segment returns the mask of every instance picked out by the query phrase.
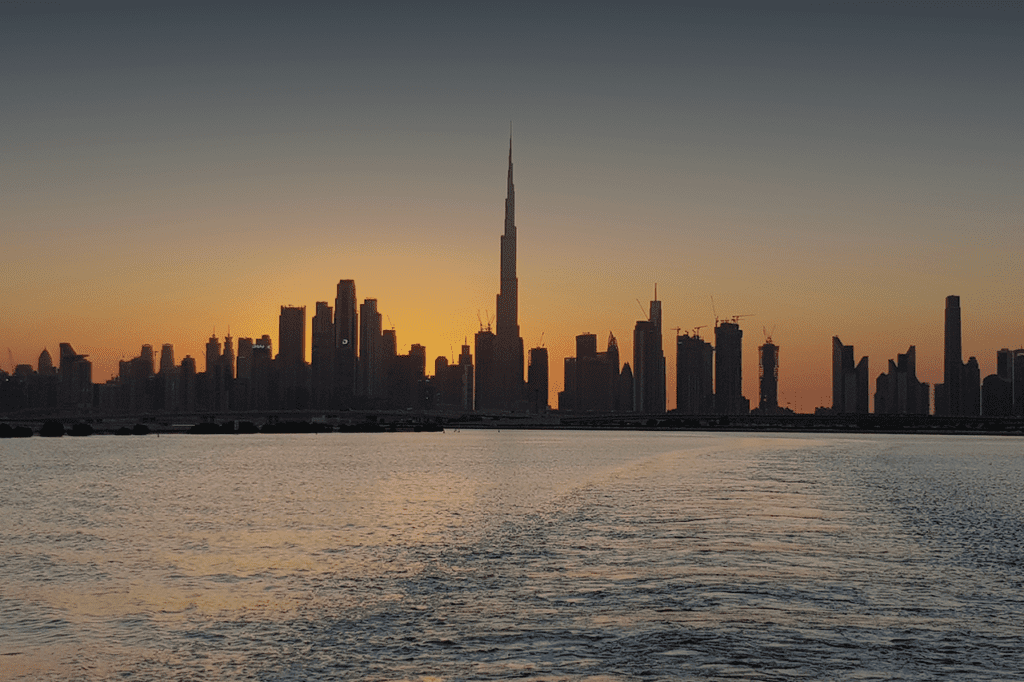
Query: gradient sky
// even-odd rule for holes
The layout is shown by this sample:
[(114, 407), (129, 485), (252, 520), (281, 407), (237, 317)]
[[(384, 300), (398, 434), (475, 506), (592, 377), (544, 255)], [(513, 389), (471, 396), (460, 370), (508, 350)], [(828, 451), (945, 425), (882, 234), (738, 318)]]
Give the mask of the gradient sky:
[(757, 405), (757, 350), (766, 327), (780, 347), (780, 402), (802, 412), (831, 403), (831, 336), (869, 357), (871, 381), (909, 345), (917, 345), (919, 380), (941, 382), (944, 297), (961, 295), (964, 357), (977, 356), (984, 376), (995, 371), (995, 350), (1024, 346), (1024, 300), (1021, 295), (1024, 215), (1024, 14), (1022, 3), (822, 2), (546, 6), (514, 3), (495, 10), (474, 4), (386, 5), (78, 1), (0, 4), (0, 249), (0, 346), (23, 364), (65, 340), (94, 361), (94, 382), (105, 381), (146, 342), (200, 358), (209, 333), (276, 337), (280, 305), (306, 305), (308, 322), (318, 299), (333, 302), (338, 279), (355, 279), (359, 301), (372, 296), (397, 332), (400, 353), (424, 343), (429, 359), (454, 352), (494, 310), (504, 206), (509, 119), (514, 119), (521, 327), (525, 345), (550, 348), (553, 405), (577, 333), (616, 334), (624, 360), (632, 360), (632, 328), (657, 286), (663, 305), (670, 408), (674, 402), (674, 327), (695, 328), (713, 340), (714, 318), (744, 314), (744, 394)]

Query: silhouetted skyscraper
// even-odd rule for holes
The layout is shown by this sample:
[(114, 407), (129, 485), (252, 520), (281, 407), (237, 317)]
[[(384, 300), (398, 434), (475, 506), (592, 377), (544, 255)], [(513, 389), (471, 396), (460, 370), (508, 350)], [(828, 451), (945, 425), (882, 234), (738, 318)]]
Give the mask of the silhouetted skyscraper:
[(768, 413), (778, 410), (778, 382), (779, 360), (779, 347), (773, 343), (769, 337), (764, 345), (759, 347), (759, 410), (764, 413)]
[(665, 361), (662, 343), (662, 325), (661, 302), (657, 300), (655, 293), (655, 299), (650, 302), (650, 314), (648, 319), (637, 321), (634, 330), (634, 360), (632, 369), (634, 381), (634, 410), (643, 413), (663, 413), (666, 409), (666, 400)]
[(943, 386), (944, 404), (940, 406), (942, 414), (957, 416), (964, 413), (963, 404), (963, 364), (962, 353), (960, 296), (947, 296), (945, 300), (944, 345), (944, 376)]
[(869, 413), (868, 404), (868, 359), (865, 355), (855, 367), (854, 365), (854, 346), (843, 346), (839, 337), (833, 336), (833, 414), (865, 414)]
[(356, 296), (356, 288), (354, 280), (340, 280), (337, 286), (337, 294), (334, 311), (335, 331), (335, 372), (336, 382), (334, 398), (340, 407), (349, 407), (357, 391), (358, 341), (359, 333)]
[(478, 331), (475, 336), (475, 411), (492, 411), (501, 407), (498, 391), (498, 382), (495, 352), (495, 335), (489, 328)]
[(44, 349), (40, 354), (37, 367), (37, 374), (44, 376), (52, 376), (56, 374), (56, 370), (53, 364), (51, 355), (45, 347)]
[(619, 380), (619, 356), (617, 342), (613, 334), (609, 334), (607, 349), (603, 352), (597, 352), (597, 335), (588, 333), (576, 336), (576, 357), (565, 359), (565, 390), (559, 393), (559, 410), (581, 412), (610, 412), (620, 409)]
[(316, 302), (316, 313), (312, 320), (311, 364), (311, 388), (313, 405), (318, 408), (327, 408), (332, 406), (332, 390), (335, 382), (334, 371), (335, 341), (335, 327), (332, 307), (326, 302)]
[(205, 373), (212, 374), (220, 362), (221, 350), (221, 345), (220, 341), (216, 335), (212, 334), (207, 343), (205, 349)]
[(879, 375), (876, 381), (874, 408), (875, 414), (929, 414), (929, 385), (918, 381), (916, 375), (916, 346), (910, 346), (905, 354), (898, 354), (896, 362), (889, 360), (887, 373)]
[(277, 359), (277, 366), (280, 385), (279, 406), (283, 409), (304, 409), (308, 407), (308, 370), (305, 360), (305, 307), (282, 306), (279, 321), (279, 347)]
[(160, 373), (162, 374), (174, 371), (175, 367), (173, 344), (163, 344), (161, 352), (160, 365), (159, 363)]
[(279, 332), (278, 359), (285, 365), (299, 365), (305, 363), (305, 335), (305, 307), (281, 306), (279, 321)]
[[(517, 236), (515, 221), (515, 197), (513, 181), (512, 150), (512, 140), (510, 134), (509, 160), (504, 233), (501, 237), (500, 292), (497, 296), (495, 341), (494, 348), (497, 391), (495, 408), (505, 410), (517, 409), (524, 398), (523, 372), (524, 362), (524, 349), (518, 322)], [(480, 364), (478, 353), (478, 369)]]
[(749, 404), (742, 394), (742, 331), (736, 322), (723, 322), (715, 327), (715, 413), (730, 415), (749, 413)]
[(225, 338), (223, 352), (221, 356), (221, 360), (224, 370), (226, 379), (229, 383), (235, 379), (235, 368), (236, 360), (233, 339), (228, 332)]
[(676, 337), (677, 350), (676, 367), (677, 376), (676, 387), (676, 411), (682, 414), (695, 415), (710, 414), (714, 412), (713, 370), (714, 354), (712, 345), (695, 335), (686, 334)]
[(61, 406), (69, 408), (86, 409), (91, 407), (93, 402), (92, 375), (92, 363), (86, 359), (87, 355), (77, 354), (69, 343), (61, 343), (58, 373), (59, 395)]
[(359, 395), (372, 399), (378, 399), (383, 397), (384, 378), (382, 374), (381, 355), (382, 315), (377, 311), (377, 299), (366, 299), (360, 307), (359, 364)]
[(548, 357), (548, 350), (542, 347), (530, 348), (527, 386), (528, 408), (532, 413), (543, 413), (547, 411), (548, 403), (549, 380)]

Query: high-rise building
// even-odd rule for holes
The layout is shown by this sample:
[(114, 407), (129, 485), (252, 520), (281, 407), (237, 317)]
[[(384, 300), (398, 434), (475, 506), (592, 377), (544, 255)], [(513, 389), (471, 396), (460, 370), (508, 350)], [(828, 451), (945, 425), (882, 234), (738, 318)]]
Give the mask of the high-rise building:
[(461, 348), (459, 359), (459, 366), (462, 373), (461, 378), (462, 382), (463, 394), (461, 408), (468, 411), (473, 410), (474, 402), (474, 387), (475, 383), (474, 370), (474, 364), (470, 346), (465, 342)]
[[(494, 350), (497, 389), (495, 409), (512, 410), (520, 408), (524, 398), (523, 370), (524, 366), (524, 348), (518, 321), (517, 235), (517, 228), (515, 224), (515, 197), (513, 180), (512, 141), (510, 133), (509, 159), (504, 233), (501, 237), (500, 288), (496, 301), (496, 324)], [(478, 368), (480, 362), (478, 353)]]
[(334, 399), (339, 407), (350, 407), (357, 390), (358, 342), (358, 323), (355, 280), (340, 280), (337, 286), (337, 294), (334, 311), (335, 339), (334, 361), (335, 365), (335, 380)]
[(381, 357), (382, 315), (377, 311), (377, 299), (365, 299), (359, 310), (360, 331), (359, 338), (359, 352), (358, 394), (369, 399), (380, 399), (383, 394), (384, 377), (382, 376)]
[(911, 345), (906, 353), (897, 355), (897, 361), (889, 360), (887, 373), (882, 374), (877, 378), (874, 405), (874, 413), (879, 414), (929, 414), (929, 385), (918, 381), (916, 375), (916, 347)]
[(279, 321), (279, 346), (276, 361), (279, 384), (279, 407), (283, 409), (305, 409), (309, 406), (308, 369), (305, 360), (305, 307), (282, 306)]
[(477, 332), (475, 336), (475, 407), (475, 411), (491, 411), (500, 409), (502, 405), (498, 391), (498, 384), (495, 348), (495, 335), (489, 327)]
[(334, 384), (335, 328), (333, 309), (328, 302), (316, 302), (316, 313), (312, 320), (311, 365), (311, 379), (312, 405), (318, 408), (327, 408), (332, 406), (332, 391)]
[(159, 366), (161, 374), (173, 372), (175, 368), (174, 351), (172, 344), (163, 344), (161, 351), (160, 363)]
[(619, 355), (617, 342), (613, 334), (609, 334), (607, 349), (603, 352), (597, 352), (597, 335), (589, 333), (576, 336), (576, 358), (566, 358), (565, 371), (565, 389), (559, 395), (559, 410), (579, 412), (612, 412), (620, 409), (619, 380)]
[(727, 415), (747, 414), (749, 410), (749, 402), (742, 394), (742, 331), (736, 322), (722, 322), (715, 327), (715, 413)]
[(37, 374), (44, 376), (52, 376), (56, 375), (56, 370), (53, 364), (51, 355), (45, 347), (39, 357), (37, 367)]
[(779, 347), (768, 338), (763, 346), (759, 346), (759, 410), (763, 413), (770, 413), (778, 410), (778, 383), (779, 361)]
[(1004, 417), (1013, 415), (1014, 356), (1014, 351), (1006, 348), (997, 351), (997, 369), (996, 374), (987, 376), (982, 383), (981, 396), (981, 407), (982, 415), (987, 417), (991, 416)]
[(943, 405), (937, 405), (939, 414), (957, 416), (963, 414), (963, 371), (960, 298), (952, 295), (945, 298), (944, 344)]
[(865, 355), (855, 367), (854, 362), (854, 346), (843, 346), (839, 337), (833, 336), (833, 402), (832, 409), (834, 414), (865, 414), (869, 413), (868, 404), (868, 359)]
[(89, 409), (93, 403), (92, 364), (87, 359), (87, 355), (77, 354), (69, 343), (61, 343), (58, 373), (58, 385), (60, 403), (62, 407), (80, 409)]
[(529, 350), (529, 360), (527, 386), (527, 398), (529, 411), (538, 414), (546, 412), (548, 407), (549, 376), (547, 347), (536, 347)]
[(221, 356), (222, 366), (223, 364), (226, 380), (229, 382), (233, 381), (235, 374), (236, 357), (233, 343), (233, 339), (229, 333), (225, 336), (223, 352)]
[(205, 357), (206, 362), (204, 371), (208, 374), (214, 372), (220, 361), (221, 351), (221, 343), (216, 335), (212, 334), (207, 343)]
[(281, 306), (279, 321), (279, 333), (278, 358), (284, 366), (297, 366), (305, 363), (305, 307)]
[(664, 413), (666, 409), (666, 392), (665, 361), (662, 342), (662, 320), (661, 305), (655, 290), (655, 299), (650, 302), (650, 311), (648, 319), (637, 321), (634, 330), (634, 360), (632, 369), (634, 381), (634, 410), (643, 413)]
[(679, 414), (696, 415), (711, 414), (715, 412), (713, 382), (713, 347), (694, 333), (693, 337), (688, 334), (676, 337), (677, 350), (676, 367), (676, 409)]

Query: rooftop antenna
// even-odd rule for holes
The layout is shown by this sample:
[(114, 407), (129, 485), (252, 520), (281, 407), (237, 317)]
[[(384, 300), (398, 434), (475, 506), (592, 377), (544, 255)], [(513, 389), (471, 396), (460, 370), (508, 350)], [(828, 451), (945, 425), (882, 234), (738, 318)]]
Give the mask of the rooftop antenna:
[(719, 319), (716, 312), (714, 300), (713, 295), (711, 295), (711, 304), (715, 321), (715, 327), (719, 327)]
[(654, 286), (654, 301), (656, 301), (658, 300), (657, 295), (657, 283), (655, 283)]

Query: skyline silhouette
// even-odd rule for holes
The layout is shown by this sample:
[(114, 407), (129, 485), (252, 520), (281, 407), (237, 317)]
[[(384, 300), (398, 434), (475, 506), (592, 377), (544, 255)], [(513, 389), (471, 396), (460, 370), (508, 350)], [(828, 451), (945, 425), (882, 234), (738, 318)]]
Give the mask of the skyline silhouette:
[[(500, 240), (496, 330), (481, 320), (472, 345), (462, 344), (458, 360), (437, 355), (430, 375), (426, 347), (412, 342), (407, 353), (399, 355), (396, 328), (385, 329), (376, 298), (366, 298), (356, 312), (357, 282), (344, 278), (337, 283), (335, 307), (317, 300), (311, 324), (306, 324), (306, 306), (280, 306), (276, 356), (271, 336), (237, 338), (237, 355), (230, 331), (222, 341), (214, 332), (207, 342), (203, 372), (189, 354), (176, 364), (173, 344), (163, 343), (158, 366), (152, 344), (143, 344), (139, 357), (120, 361), (118, 375), (105, 382), (93, 382), (92, 363), (68, 342), (61, 342), (58, 366), (44, 347), (35, 367), (22, 363), (0, 375), (0, 413), (104, 415), (183, 414), (220, 414), (254, 412), (411, 410), (457, 414), (546, 413), (552, 408), (565, 415), (618, 413), (741, 416), (751, 414), (751, 399), (743, 394), (742, 367), (743, 335), (738, 314), (727, 320), (715, 319), (713, 346), (699, 336), (699, 327), (682, 335), (676, 327), (676, 409), (668, 405), (662, 305), (656, 290), (643, 319), (635, 321), (632, 364), (621, 360), (615, 333), (609, 333), (606, 351), (597, 352), (597, 335), (587, 332), (575, 336), (576, 356), (565, 356), (562, 389), (552, 402), (548, 352), (543, 346), (530, 349), (528, 368), (518, 322), (517, 234), (510, 125), (504, 229)], [(882, 414), (956, 416), (1020, 416), (1024, 411), (1024, 348), (998, 350), (996, 373), (982, 380), (976, 357), (963, 362), (960, 296), (945, 297), (944, 330), (944, 381), (934, 387), (916, 378), (916, 349), (913, 345), (877, 377), (873, 408), (870, 402), (870, 369), (867, 355), (854, 365), (854, 347), (832, 336), (832, 403), (816, 407), (815, 414)], [(792, 408), (779, 406), (780, 348), (764, 328), (765, 343), (757, 348), (759, 388), (754, 415), (794, 414)]]
[[(1018, 289), (1024, 153), (1016, 114), (1022, 106), (1021, 11), (997, 6), (904, 8), (858, 3), (819, 8), (798, 3), (766, 9), (749, 3), (594, 12), (408, 8), (399, 14), (311, 5), (302, 13), (273, 7), (124, 5), (3, 7), (0, 25), (10, 105), (2, 114), (5, 276), (0, 286), (2, 366), (36, 362), (40, 350), (68, 342), (94, 362), (96, 381), (104, 381), (145, 342), (201, 358), (211, 330), (256, 339), (277, 329), (280, 305), (306, 306), (308, 326), (316, 301), (330, 301), (340, 277), (359, 282), (359, 299), (376, 298), (403, 355), (414, 342), (452, 362), (483, 319), (496, 314), (494, 257), (501, 127), (516, 119), (519, 335), (525, 348), (547, 346), (552, 406), (578, 334), (615, 335), (622, 359), (633, 358), (636, 299), (649, 300), (655, 282), (664, 305), (663, 331), (713, 326), (713, 296), (722, 320), (743, 313), (742, 395), (756, 405), (761, 327), (773, 328), (779, 353), (779, 404), (803, 412), (831, 403), (829, 340), (837, 335), (872, 359), (872, 374), (914, 345), (918, 380), (936, 385), (944, 378), (943, 326), (936, 311), (944, 295), (961, 296), (963, 357), (977, 357), (981, 377), (995, 373), (997, 351), (1024, 345)], [(677, 400), (671, 336), (663, 339), (669, 408)]]

